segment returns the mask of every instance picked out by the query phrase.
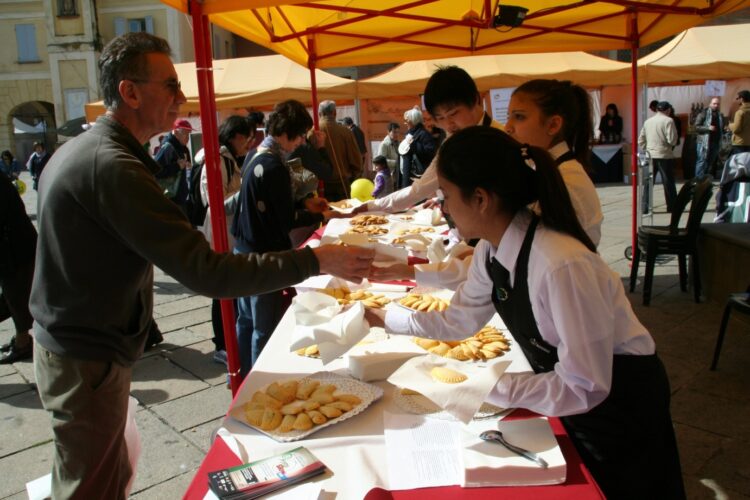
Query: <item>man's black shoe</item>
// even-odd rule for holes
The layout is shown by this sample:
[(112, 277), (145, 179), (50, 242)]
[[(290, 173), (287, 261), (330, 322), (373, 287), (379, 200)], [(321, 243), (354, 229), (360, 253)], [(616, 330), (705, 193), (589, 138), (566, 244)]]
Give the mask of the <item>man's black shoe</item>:
[(0, 353), (4, 353), (10, 351), (13, 347), (15, 343), (15, 334), (10, 340), (7, 344), (0, 345)]
[(14, 343), (7, 352), (7, 353), (0, 357), (0, 364), (11, 364), (23, 360), (32, 358), (33, 354), (33, 342), (29, 342), (28, 345), (21, 348), (18, 348)]
[(149, 350), (155, 346), (164, 341), (163, 336), (157, 325), (155, 321), (152, 321), (148, 334), (147, 341), (145, 346), (145, 350)]

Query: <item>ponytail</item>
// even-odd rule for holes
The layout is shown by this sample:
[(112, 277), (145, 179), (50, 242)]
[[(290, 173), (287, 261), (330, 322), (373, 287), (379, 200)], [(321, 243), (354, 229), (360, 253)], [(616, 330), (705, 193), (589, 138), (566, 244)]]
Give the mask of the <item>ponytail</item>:
[(483, 188), (499, 198), (502, 211), (512, 215), (538, 200), (541, 210), (541, 219), (546, 227), (565, 233), (577, 239), (595, 253), (596, 247), (582, 228), (577, 218), (566, 187), (554, 162), (547, 151), (541, 148), (521, 144), (505, 133), (493, 128), (474, 126), (459, 131), (446, 140), (441, 147), (437, 165), (440, 175), (458, 187), (465, 198), (469, 198), (477, 188)]
[[(597, 252), (596, 246), (582, 227), (573, 207), (567, 188), (556, 164), (545, 159), (545, 161), (533, 160), (537, 166), (535, 178), (537, 197), (541, 211), (541, 219), (546, 227), (568, 234), (578, 240), (593, 252)], [(548, 158), (548, 153), (536, 147), (531, 156), (536, 159), (541, 151)]]
[(577, 160), (586, 170), (590, 170), (590, 159), (589, 145), (593, 135), (593, 129), (592, 108), (589, 94), (584, 88), (569, 81), (564, 81), (549, 79), (535, 79), (524, 83), (513, 92), (527, 94), (540, 109), (544, 117), (558, 115), (563, 119), (563, 124), (558, 140), (564, 140)]

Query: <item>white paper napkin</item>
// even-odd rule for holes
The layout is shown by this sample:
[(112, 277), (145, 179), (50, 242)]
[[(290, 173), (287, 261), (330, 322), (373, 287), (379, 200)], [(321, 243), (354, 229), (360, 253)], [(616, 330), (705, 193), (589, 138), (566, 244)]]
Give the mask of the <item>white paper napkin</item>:
[(408, 337), (396, 335), (379, 342), (357, 345), (347, 353), (349, 372), (353, 377), (366, 382), (386, 379), (405, 362), (412, 357), (425, 355), (426, 351), (415, 344)]
[(436, 263), (445, 262), (472, 249), (472, 247), (461, 241), (451, 247), (450, 250), (446, 250), (446, 247), (442, 239), (435, 239), (430, 245), (427, 250), (427, 257), (430, 263)]
[[(546, 485), (563, 483), (566, 479), (566, 462), (547, 419), (543, 417), (520, 420), (504, 420), (499, 422), (477, 421), (472, 422), (461, 430), (464, 471), (463, 486), (469, 487)], [(505, 439), (512, 444), (534, 452), (548, 463), (549, 467), (545, 469), (530, 461), (513, 453), (500, 444), (483, 441), (479, 436), (484, 430), (498, 430), (502, 432)]]
[[(466, 423), (470, 422), (485, 400), (489, 393), (510, 364), (508, 360), (496, 359), (481, 363), (463, 362), (434, 355), (428, 355), (412, 358), (406, 362), (388, 378), (389, 382), (399, 387), (411, 389), (420, 393), (462, 422)], [(435, 367), (445, 367), (463, 374), (469, 377), (465, 381), (458, 383), (446, 383), (435, 380), (431, 374), (431, 370)]]
[(432, 208), (422, 209), (417, 211), (414, 215), (413, 221), (416, 224), (432, 226), (437, 226), (446, 223), (439, 208), (437, 206)]
[(322, 362), (327, 364), (345, 353), (353, 346), (365, 337), (369, 331), (369, 324), (364, 318), (364, 305), (360, 302), (355, 302), (342, 312), (343, 308), (334, 297), (318, 292), (306, 292), (298, 295), (293, 299), (291, 307), (294, 313), (295, 323), (290, 346), (291, 352), (317, 343)]

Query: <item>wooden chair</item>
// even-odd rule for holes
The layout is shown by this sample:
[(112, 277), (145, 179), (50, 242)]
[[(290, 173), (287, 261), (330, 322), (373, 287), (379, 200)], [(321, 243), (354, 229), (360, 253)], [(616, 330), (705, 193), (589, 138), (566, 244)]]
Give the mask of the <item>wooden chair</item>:
[[(633, 256), (630, 278), (630, 292), (634, 292), (638, 274), (638, 268), (642, 253), (646, 256), (646, 268), (643, 287), (643, 305), (649, 305), (652, 290), (654, 266), (658, 255), (674, 255), (678, 256), (680, 287), (682, 291), (687, 291), (687, 272), (686, 257), (691, 256), (695, 301), (700, 303), (700, 291), (699, 260), (697, 250), (697, 238), (701, 220), (707, 208), (713, 189), (710, 178), (706, 177), (689, 179), (681, 189), (673, 205), (669, 226), (641, 226), (638, 231), (638, 244)], [(690, 206), (687, 224), (684, 228), (678, 227), (681, 217), (689, 202)]]

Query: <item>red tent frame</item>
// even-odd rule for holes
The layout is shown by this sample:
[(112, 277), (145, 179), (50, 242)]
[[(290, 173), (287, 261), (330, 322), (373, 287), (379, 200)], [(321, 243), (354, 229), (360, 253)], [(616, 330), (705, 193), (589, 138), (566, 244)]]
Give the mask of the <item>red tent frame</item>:
[[(255, 8), (252, 12), (265, 28), (271, 42), (281, 42), (296, 38), (307, 54), (311, 80), (314, 127), (319, 127), (317, 112), (318, 99), (316, 86), (315, 71), (321, 61), (344, 52), (364, 49), (381, 43), (394, 41), (436, 48), (465, 50), (469, 56), (473, 51), (479, 51), (552, 32), (575, 34), (628, 43), (632, 53), (631, 73), (632, 129), (631, 179), (633, 200), (631, 237), (634, 250), (637, 243), (637, 171), (638, 167), (636, 139), (638, 135), (638, 91), (637, 64), (640, 39), (654, 27), (658, 21), (668, 14), (710, 16), (727, 1), (718, 0), (704, 8), (682, 7), (675, 5), (661, 5), (625, 0), (610, 0), (605, 3), (626, 7), (630, 12), (629, 34), (625, 37), (581, 30), (580, 25), (622, 14), (618, 13), (552, 28), (532, 23), (549, 15), (584, 6), (592, 2), (586, 0), (530, 14), (524, 20), (523, 29), (532, 29), (537, 32), (485, 45), (476, 45), (474, 36), (471, 48), (414, 40), (409, 38), (451, 26), (461, 26), (479, 29), (491, 28), (493, 19), (492, 0), (484, 0), (482, 12), (478, 19), (453, 20), (405, 13), (401, 11), (433, 3), (438, 0), (415, 0), (410, 3), (384, 10), (369, 9), (318, 3), (299, 3), (294, 6), (329, 10), (358, 16), (303, 30), (297, 32), (279, 6), (273, 7), (280, 15), (293, 33), (285, 36), (276, 36), (264, 22)], [(208, 17), (201, 0), (187, 0), (187, 7), (193, 21), (193, 39), (195, 52), (202, 125), (208, 182), (209, 206), (223, 207), (223, 196), (219, 166), (218, 139), (212, 70), (211, 40)], [(362, 38), (365, 42), (359, 46), (326, 54), (317, 54), (315, 42), (316, 35), (341, 36), (340, 28), (371, 16), (388, 17), (438, 23), (436, 26), (393, 37), (385, 37), (348, 33), (348, 37)], [(221, 304), (232, 394), (236, 393), (240, 386), (238, 352), (232, 301), (224, 299)], [(224, 210), (211, 210), (214, 246), (217, 252), (229, 252)], [(658, 13), (657, 18), (639, 31), (637, 12)]]

